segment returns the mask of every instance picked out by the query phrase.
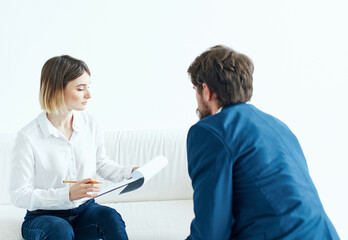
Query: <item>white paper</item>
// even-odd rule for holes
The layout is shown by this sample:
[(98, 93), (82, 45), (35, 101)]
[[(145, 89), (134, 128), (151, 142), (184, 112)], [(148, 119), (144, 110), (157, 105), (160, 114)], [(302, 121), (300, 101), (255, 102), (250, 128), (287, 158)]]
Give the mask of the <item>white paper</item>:
[(98, 196), (94, 197), (95, 198), (96, 198), (103, 195), (115, 190), (123, 188), (121, 192), (119, 193), (121, 194), (135, 190), (139, 188), (145, 183), (148, 181), (168, 164), (168, 160), (166, 157), (162, 156), (157, 156), (151, 160), (141, 167), (137, 169), (132, 173), (132, 177), (129, 179), (124, 180), (120, 182), (112, 184), (104, 188), (99, 192)]

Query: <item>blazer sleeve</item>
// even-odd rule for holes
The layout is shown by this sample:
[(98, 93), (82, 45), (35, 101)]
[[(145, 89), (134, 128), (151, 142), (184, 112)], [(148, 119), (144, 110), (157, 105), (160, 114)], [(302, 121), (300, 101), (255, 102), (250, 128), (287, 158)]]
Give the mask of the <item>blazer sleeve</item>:
[(234, 221), (232, 212), (233, 184), (232, 168), (233, 164), (231, 159), (231, 155), (226, 145), (218, 135), (210, 129), (196, 124), (189, 131), (187, 139), (188, 169), (194, 192), (193, 196), (195, 217), (191, 224), (191, 231), (190, 236), (186, 239), (208, 239), (229, 239)]

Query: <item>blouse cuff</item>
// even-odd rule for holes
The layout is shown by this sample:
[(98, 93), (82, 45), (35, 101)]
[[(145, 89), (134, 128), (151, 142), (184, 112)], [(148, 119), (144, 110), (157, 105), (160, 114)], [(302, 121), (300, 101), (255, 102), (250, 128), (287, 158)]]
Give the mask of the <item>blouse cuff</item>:
[(74, 202), (70, 201), (70, 197), (69, 195), (70, 189), (69, 187), (65, 187), (65, 188), (58, 189), (58, 196), (57, 196), (59, 200), (62, 204), (63, 205), (67, 205), (65, 204), (71, 205), (68, 207), (73, 207), (73, 203)]
[(129, 166), (125, 166), (123, 170), (123, 178), (128, 179), (132, 177), (132, 169), (136, 166), (132, 165), (127, 165)]

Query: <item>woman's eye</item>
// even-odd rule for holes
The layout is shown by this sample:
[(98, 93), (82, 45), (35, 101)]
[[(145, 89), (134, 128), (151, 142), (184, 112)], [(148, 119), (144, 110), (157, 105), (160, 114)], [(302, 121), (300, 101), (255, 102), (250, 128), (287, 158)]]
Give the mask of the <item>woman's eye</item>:
[(83, 91), (84, 89), (83, 88), (79, 88), (78, 91)]

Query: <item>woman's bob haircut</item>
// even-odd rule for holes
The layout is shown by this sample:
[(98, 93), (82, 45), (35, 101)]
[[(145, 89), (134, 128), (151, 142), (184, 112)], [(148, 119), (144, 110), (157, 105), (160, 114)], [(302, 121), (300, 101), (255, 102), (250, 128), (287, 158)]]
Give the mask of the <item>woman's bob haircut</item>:
[(40, 101), (41, 108), (48, 113), (57, 114), (64, 114), (68, 112), (65, 104), (64, 97), (64, 90), (67, 85), (70, 81), (74, 80), (82, 75), (86, 72), (90, 75), (89, 69), (86, 63), (81, 60), (72, 57), (67, 55), (63, 55), (49, 59), (44, 65), (41, 72), (40, 95), (39, 97)]

